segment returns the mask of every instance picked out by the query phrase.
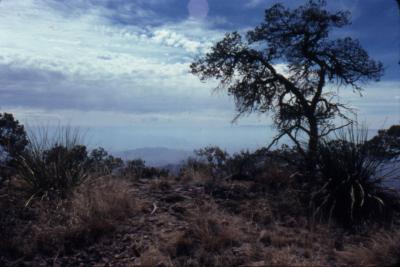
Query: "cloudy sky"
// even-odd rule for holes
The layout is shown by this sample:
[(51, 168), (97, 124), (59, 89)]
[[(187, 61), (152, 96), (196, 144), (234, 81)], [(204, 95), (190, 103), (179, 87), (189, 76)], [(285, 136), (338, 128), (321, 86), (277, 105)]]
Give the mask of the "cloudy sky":
[[(213, 94), (214, 82), (203, 83), (189, 73), (189, 64), (197, 57), (205, 53), (213, 43), (221, 38), (225, 32), (236, 30), (244, 31), (259, 24), (263, 18), (263, 10), (275, 2), (271, 0), (53, 0), (1, 0), (0, 5), (0, 111), (13, 112), (20, 121), (31, 126), (67, 124), (85, 129), (89, 144), (93, 146), (100, 145), (112, 150), (123, 150), (140, 147), (159, 146), (186, 149), (191, 149), (211, 144), (219, 145), (232, 150), (255, 147), (267, 144), (274, 133), (268, 116), (252, 116), (241, 119), (237, 124), (230, 124), (235, 115), (233, 101), (222, 92)], [(366, 85), (362, 98), (345, 89), (341, 97), (348, 103), (357, 108), (360, 119), (366, 121), (370, 128), (386, 127), (399, 121), (400, 111), (400, 51), (400, 14), (394, 0), (328, 0), (328, 8), (333, 9), (346, 9), (352, 12), (353, 24), (337, 34), (357, 37), (372, 57), (383, 62), (386, 70), (382, 82)], [(297, 6), (301, 1), (282, 1), (289, 6)]]

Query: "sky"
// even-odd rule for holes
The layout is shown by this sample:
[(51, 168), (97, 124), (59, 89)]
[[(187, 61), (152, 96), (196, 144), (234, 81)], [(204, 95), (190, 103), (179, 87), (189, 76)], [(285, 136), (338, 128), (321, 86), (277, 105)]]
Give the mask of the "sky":
[[(277, 2), (269, 0), (52, 0), (0, 0), (0, 112), (11, 112), (28, 127), (67, 125), (83, 129), (89, 146), (102, 146), (112, 151), (126, 150), (143, 147), (165, 147), (189, 150), (210, 145), (217, 145), (232, 151), (248, 148), (252, 149), (267, 145), (276, 132), (272, 127), (270, 114), (247, 116), (232, 124), (235, 113), (233, 100), (223, 91), (215, 92), (216, 81), (201, 82), (189, 72), (189, 64), (208, 51), (212, 44), (221, 39), (226, 32), (234, 31), (245, 32), (263, 21), (263, 10)], [(384, 128), (400, 121), (400, 13), (395, 0), (328, 0), (328, 8), (332, 10), (344, 9), (352, 13), (353, 24), (334, 34), (358, 38), (371, 57), (384, 63), (385, 74), (380, 82), (367, 84), (362, 97), (345, 87), (341, 93), (342, 99), (357, 110), (359, 120), (366, 122), (370, 129)], [(303, 0), (280, 1), (290, 7), (298, 6)]]

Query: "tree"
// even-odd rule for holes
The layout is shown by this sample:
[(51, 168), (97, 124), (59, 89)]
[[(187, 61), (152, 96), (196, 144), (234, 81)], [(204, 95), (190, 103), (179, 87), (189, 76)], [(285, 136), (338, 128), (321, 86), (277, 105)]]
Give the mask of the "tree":
[(15, 120), (12, 114), (6, 113), (0, 115), (0, 144), (4, 149), (11, 157), (15, 157), (23, 151), (28, 142), (24, 126), (19, 124), (18, 120)]
[(94, 172), (100, 174), (111, 174), (115, 169), (120, 168), (122, 167), (124, 163), (122, 159), (108, 154), (108, 153), (104, 148), (100, 147), (99, 147), (92, 150), (89, 157), (89, 163), (90, 167), (89, 168)]
[(375, 136), (365, 144), (372, 155), (378, 158), (390, 160), (391, 159), (398, 158), (400, 155), (400, 125), (392, 125), (389, 129), (383, 130), (379, 130), (377, 135)]
[(12, 114), (6, 113), (0, 115), (0, 184), (3, 179), (9, 178), (14, 173), (13, 169), (18, 157), (24, 150), (28, 142), (24, 126), (19, 124), (18, 120), (15, 120)]
[[(279, 132), (271, 145), (284, 136), (288, 136), (295, 144), (300, 153), (305, 157), (309, 170), (313, 173), (316, 166), (316, 158), (319, 140), (330, 133), (352, 122), (350, 108), (339, 101), (336, 90), (343, 86), (350, 87), (355, 91), (362, 92), (362, 83), (372, 80), (378, 81), (383, 73), (382, 64), (371, 59), (359, 42), (351, 37), (332, 39), (330, 34), (334, 28), (340, 28), (350, 23), (348, 12), (340, 11), (333, 13), (327, 11), (325, 1), (311, 1), (293, 10), (286, 8), (280, 4), (276, 4), (266, 10), (264, 23), (251, 30), (244, 36), (237, 32), (227, 33), (223, 39), (214, 45), (208, 53), (191, 64), (191, 73), (199, 76), (202, 81), (213, 78), (219, 81), (219, 88), (225, 88), (234, 98), (238, 114), (235, 120), (242, 115), (254, 112), (261, 113), (272, 112), (275, 126)], [(301, 136), (308, 137), (307, 148), (302, 147)], [(343, 123), (337, 127), (333, 120), (338, 117), (343, 118)], [(286, 66), (283, 70), (277, 66)]]

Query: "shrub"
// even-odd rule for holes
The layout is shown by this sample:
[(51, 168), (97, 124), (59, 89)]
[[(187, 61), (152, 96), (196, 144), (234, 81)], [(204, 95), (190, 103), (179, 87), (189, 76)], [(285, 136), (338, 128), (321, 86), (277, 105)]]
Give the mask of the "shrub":
[(169, 171), (164, 169), (160, 169), (152, 167), (148, 167), (145, 165), (145, 161), (141, 159), (134, 159), (136, 160), (131, 160), (126, 162), (126, 166), (123, 170), (123, 174), (126, 176), (132, 176), (138, 178), (143, 178), (147, 179), (154, 178), (166, 177), (169, 175)]
[(368, 221), (383, 221), (390, 218), (394, 211), (399, 207), (398, 195), (384, 186), (383, 182), (386, 178), (385, 174), (379, 173), (383, 163), (382, 161), (370, 155), (370, 150), (364, 145), (367, 140), (367, 131), (364, 129), (356, 129), (352, 126), (346, 131), (340, 132), (336, 140), (329, 140), (320, 144), (319, 153), (319, 171), (322, 179), (319, 185), (321, 187), (313, 194), (313, 203), (316, 207), (315, 214), (321, 214), (328, 218), (332, 217), (338, 221), (349, 227), (361, 224)]
[(365, 144), (367, 148), (371, 150), (371, 154), (377, 158), (386, 159), (390, 159), (398, 157), (400, 154), (400, 125), (392, 125), (389, 129), (385, 130), (379, 130), (377, 135), (375, 136)]
[(108, 153), (104, 148), (100, 147), (92, 150), (89, 157), (88, 162), (88, 163), (91, 173), (95, 174), (99, 176), (104, 175), (108, 175), (112, 173), (116, 170), (122, 167), (124, 163), (122, 159), (108, 154)]
[(260, 149), (254, 152), (242, 151), (240, 153), (236, 153), (231, 157), (230, 157), (227, 163), (228, 167), (233, 179), (238, 180), (253, 180), (265, 170), (267, 159), (267, 154), (265, 149)]
[(10, 177), (15, 174), (15, 170), (16, 158), (21, 154), (28, 142), (25, 130), (23, 125), (20, 125), (18, 121), (14, 119), (13, 114), (5, 113), (0, 115), (0, 186), (2, 181)]
[(208, 170), (212, 178), (224, 178), (230, 175), (229, 171), (227, 167), (227, 163), (230, 158), (229, 154), (223, 150), (218, 147), (214, 146), (215, 147), (206, 147), (195, 151), (199, 167), (202, 166)]
[(80, 183), (88, 177), (87, 162), (87, 153), (86, 146), (80, 144), (81, 138), (79, 131), (69, 128), (59, 128), (54, 135), (50, 135), (47, 129), (40, 129), (36, 132), (30, 132), (28, 137), (29, 143), (24, 152), (19, 157), (17, 167), (17, 171), (21, 178), (25, 180), (31, 187), (34, 193), (33, 196), (42, 195), (61, 196), (65, 197), (72, 188)]

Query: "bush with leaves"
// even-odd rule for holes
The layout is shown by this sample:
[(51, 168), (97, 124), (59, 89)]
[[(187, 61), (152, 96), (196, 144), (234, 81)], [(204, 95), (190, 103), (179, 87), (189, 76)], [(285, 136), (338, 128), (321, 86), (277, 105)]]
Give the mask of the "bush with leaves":
[(400, 156), (400, 125), (392, 125), (389, 129), (383, 130), (379, 130), (377, 135), (375, 136), (365, 144), (371, 152), (373, 156), (378, 158), (385, 159), (389, 160)]
[(21, 125), (18, 121), (14, 119), (13, 114), (5, 113), (0, 115), (0, 185), (3, 180), (7, 179), (15, 173), (15, 166), (17, 157), (22, 153), (28, 143), (26, 133), (23, 125)]
[(201, 165), (208, 170), (209, 174), (214, 178), (225, 178), (230, 175), (227, 162), (228, 163), (230, 156), (227, 152), (216, 146), (210, 146), (195, 151), (197, 165)]
[(367, 131), (362, 129), (361, 130), (350, 127), (347, 132), (342, 131), (336, 140), (329, 140), (320, 144), (319, 161), (319, 170), (321, 178), (318, 189), (313, 194), (313, 203), (315, 207), (315, 215), (319, 214), (325, 217), (332, 218), (346, 226), (351, 227), (371, 221), (384, 221), (390, 219), (395, 211), (399, 211), (399, 201), (398, 194), (394, 191), (385, 187), (383, 183), (388, 174), (379, 173), (383, 161), (371, 156), (370, 151), (365, 144), (367, 140)]
[(91, 172), (98, 175), (109, 175), (115, 170), (122, 167), (124, 163), (122, 159), (108, 154), (108, 153), (104, 148), (100, 147), (92, 150), (89, 156), (89, 167)]
[(134, 159), (136, 160), (131, 160), (126, 162), (126, 166), (123, 170), (124, 175), (127, 176), (132, 175), (137, 178), (143, 178), (148, 179), (155, 178), (166, 177), (169, 175), (169, 171), (164, 169), (161, 169), (153, 167), (148, 167), (145, 165), (145, 161), (141, 159)]
[(231, 156), (227, 162), (228, 168), (231, 175), (232, 179), (239, 180), (253, 180), (259, 175), (266, 169), (271, 157), (270, 158), (268, 151), (264, 147), (253, 152), (248, 151), (243, 151), (236, 153)]

